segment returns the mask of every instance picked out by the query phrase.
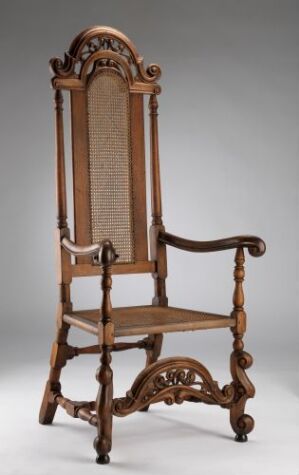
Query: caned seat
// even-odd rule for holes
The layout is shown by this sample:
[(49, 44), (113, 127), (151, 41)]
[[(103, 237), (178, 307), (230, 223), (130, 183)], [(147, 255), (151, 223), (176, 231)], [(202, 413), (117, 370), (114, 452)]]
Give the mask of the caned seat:
[[(168, 405), (185, 401), (213, 404), (229, 410), (231, 425), (237, 441), (244, 442), (254, 426), (253, 418), (245, 413), (246, 400), (254, 396), (254, 388), (246, 373), (253, 359), (244, 349), (243, 337), (246, 329), (243, 288), (245, 255), (244, 248), (254, 257), (262, 256), (265, 251), (265, 244), (260, 238), (253, 236), (238, 236), (210, 241), (188, 240), (166, 232), (162, 217), (162, 199), (160, 179), (158, 130), (158, 96), (162, 90), (159, 84), (162, 69), (154, 63), (144, 68), (143, 60), (133, 43), (122, 33), (112, 28), (99, 26), (84, 30), (72, 42), (63, 60), (54, 57), (50, 62), (53, 73), (52, 84), (55, 94), (57, 238), (56, 239), (58, 269), (59, 301), (57, 316), (57, 332), (50, 359), (50, 371), (41, 406), (39, 420), (41, 424), (51, 424), (59, 404), (71, 416), (87, 422), (98, 429), (94, 444), (99, 465), (109, 463), (112, 444), (112, 422), (114, 416), (123, 417), (137, 411), (147, 411), (152, 404), (164, 401)], [(235, 250), (233, 305), (230, 315), (208, 313), (194, 309), (177, 308), (169, 305), (166, 289), (167, 269), (167, 246), (195, 253)], [(231, 329), (234, 339), (230, 362), (232, 382), (221, 387), (201, 362), (184, 356), (160, 358), (164, 333), (214, 329)], [(98, 392), (94, 401), (75, 401), (63, 396), (60, 378), (62, 369), (71, 358), (86, 354), (100, 354), (100, 365), (96, 373)], [(154, 289), (151, 305), (114, 308), (111, 299), (112, 277), (115, 273), (126, 279), (126, 274), (144, 274), (153, 277)], [(113, 385), (117, 384), (112, 369), (112, 356), (114, 351), (126, 351), (132, 349), (146, 350), (145, 366), (123, 397), (113, 397)], [(73, 280), (87, 276), (100, 278), (102, 302), (98, 310), (74, 310), (71, 292)], [(65, 167), (63, 102), (65, 94), (70, 94), (71, 156), (71, 167)], [(73, 346), (68, 343), (68, 336), (71, 326), (93, 334), (94, 342), (91, 346)], [(147, 97), (149, 114), (149, 158), (145, 152), (144, 101)], [(67, 198), (72, 201), (74, 228), (68, 227)], [(149, 223), (147, 214), (146, 183), (150, 184), (151, 218)], [(73, 189), (67, 197), (66, 173), (71, 168)], [(142, 336), (134, 341), (121, 341), (122, 337)], [(182, 175), (180, 186), (187, 186)], [(136, 440), (136, 450), (142, 449)], [(183, 278), (188, 279), (187, 267)], [(188, 296), (186, 291), (186, 307), (188, 308)]]
[[(180, 331), (188, 331), (204, 329), (233, 327), (236, 321), (233, 317), (191, 310), (182, 309), (173, 307), (149, 306), (137, 306), (135, 307), (112, 308), (111, 319), (114, 325), (114, 333), (115, 337), (164, 333)], [(63, 320), (67, 323), (90, 333), (97, 335), (99, 331), (99, 327), (98, 322), (101, 321), (101, 309), (94, 310), (85, 310), (69, 312), (63, 316)]]

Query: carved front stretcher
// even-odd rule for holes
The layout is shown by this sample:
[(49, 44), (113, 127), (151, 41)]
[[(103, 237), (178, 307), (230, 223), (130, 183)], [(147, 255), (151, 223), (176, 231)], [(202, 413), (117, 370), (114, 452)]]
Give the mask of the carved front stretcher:
[(220, 389), (217, 382), (213, 380), (209, 372), (202, 364), (191, 358), (175, 357), (162, 359), (142, 371), (135, 380), (131, 388), (123, 398), (117, 398), (113, 400), (113, 414), (119, 416), (124, 416), (141, 409), (151, 404), (163, 401), (168, 405), (175, 403), (180, 404), (185, 401), (200, 402), (204, 402), (210, 404), (218, 404), (224, 407), (228, 407), (234, 401), (235, 393), (234, 385), (230, 384)]
[[(231, 409), (234, 405), (239, 406), (245, 403), (247, 398), (254, 396), (254, 388), (244, 371), (250, 366), (252, 359), (247, 353), (241, 352), (238, 356), (232, 355), (235, 370), (233, 382), (220, 389), (218, 382), (214, 380), (208, 370), (200, 363), (194, 359), (181, 357), (171, 357), (162, 359), (141, 371), (135, 380), (131, 388), (124, 397), (114, 398), (112, 402), (112, 413), (116, 416), (123, 417), (140, 410), (154, 403), (163, 402), (168, 405), (181, 404), (185, 401), (196, 402), (203, 402), (209, 404), (218, 405), (224, 408)], [(78, 417), (95, 426), (97, 425), (97, 418), (95, 411), (96, 402), (78, 402), (67, 399), (59, 392), (53, 394), (53, 400), (63, 407), (72, 417)], [(235, 430), (244, 434), (249, 432), (253, 427), (250, 416), (242, 414), (241, 419), (236, 421)]]

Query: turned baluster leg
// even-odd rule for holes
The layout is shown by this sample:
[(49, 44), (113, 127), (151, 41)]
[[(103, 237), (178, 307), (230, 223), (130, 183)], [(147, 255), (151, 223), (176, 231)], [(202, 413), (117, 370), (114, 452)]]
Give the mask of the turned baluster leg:
[(108, 454), (111, 450), (112, 444), (112, 409), (113, 387), (113, 373), (110, 366), (111, 362), (111, 353), (109, 347), (103, 344), (103, 349), (101, 357), (101, 365), (96, 374), (96, 378), (100, 385), (98, 396), (96, 402), (96, 409), (98, 421), (98, 435), (95, 439), (94, 444), (95, 449), (98, 455), (96, 461), (98, 464), (107, 464), (110, 462), (110, 458)]
[(249, 368), (252, 364), (253, 360), (252, 356), (243, 350), (244, 346), (243, 340), (243, 336), (246, 330), (246, 314), (244, 310), (244, 300), (243, 283), (245, 274), (244, 267), (245, 258), (243, 249), (241, 248), (236, 250), (235, 263), (236, 263), (234, 273), (235, 287), (233, 297), (233, 308), (232, 315), (236, 320), (236, 325), (232, 330), (234, 338), (233, 349), (231, 356), (231, 372), (236, 392), (235, 401), (230, 409), (230, 419), (231, 425), (236, 435), (235, 440), (239, 442), (243, 442), (247, 441), (247, 434), (251, 432), (254, 426), (254, 421), (252, 417), (244, 413), (247, 399), (254, 397), (255, 389), (253, 385), (247, 376), (245, 370)]
[(99, 325), (100, 329), (103, 333), (103, 339), (102, 352), (100, 360), (101, 364), (96, 373), (96, 379), (100, 385), (96, 402), (96, 410), (98, 422), (98, 435), (94, 441), (94, 446), (98, 455), (96, 461), (98, 464), (107, 464), (111, 461), (108, 454), (111, 450), (112, 442), (112, 410), (113, 388), (113, 374), (111, 366), (111, 346), (113, 343), (113, 324), (111, 321), (111, 314), (112, 310), (110, 298), (110, 292), (112, 283), (111, 274), (111, 266), (108, 265), (103, 267), (102, 288), (103, 293), (102, 310), (102, 321)]

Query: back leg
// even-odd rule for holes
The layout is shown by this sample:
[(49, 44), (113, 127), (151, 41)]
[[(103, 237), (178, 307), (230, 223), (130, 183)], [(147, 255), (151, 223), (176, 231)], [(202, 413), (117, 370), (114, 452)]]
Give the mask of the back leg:
[(56, 339), (53, 344), (50, 359), (50, 367), (49, 378), (46, 385), (42, 402), (39, 415), (39, 422), (42, 424), (51, 424), (54, 418), (57, 407), (57, 404), (53, 398), (53, 393), (60, 393), (61, 389), (60, 378), (62, 368), (64, 367), (69, 356), (69, 349), (72, 348), (67, 345), (67, 338), (69, 329), (69, 325), (63, 322), (61, 328), (58, 329)]
[[(152, 348), (146, 350), (146, 367), (156, 362), (161, 354), (161, 350), (163, 341), (163, 334), (156, 334), (152, 335), (147, 336), (152, 342)], [(149, 405), (144, 407), (139, 411), (143, 412), (147, 412), (149, 408)]]

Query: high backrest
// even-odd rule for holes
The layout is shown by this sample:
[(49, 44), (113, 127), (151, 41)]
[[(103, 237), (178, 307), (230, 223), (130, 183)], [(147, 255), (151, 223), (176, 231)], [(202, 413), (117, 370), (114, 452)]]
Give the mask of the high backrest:
[[(89, 215), (88, 238), (93, 242), (100, 242), (106, 238), (111, 239), (119, 255), (118, 262), (135, 263), (135, 255), (140, 258), (147, 259), (147, 239), (145, 217), (145, 201), (144, 172), (144, 164), (143, 157), (139, 155), (132, 157), (132, 146), (131, 131), (136, 134), (134, 124), (130, 124), (131, 114), (131, 109), (129, 88), (127, 82), (117, 68), (105, 66), (106, 61), (92, 73), (87, 88), (88, 169), (89, 187)], [(142, 212), (138, 220), (134, 206), (139, 200)], [(139, 175), (133, 181), (133, 169), (139, 160)], [(140, 193), (137, 197), (133, 184), (141, 182)], [(141, 230), (142, 239), (136, 239), (137, 227)], [(139, 139), (143, 142), (142, 132), (140, 128)]]
[[(65, 56), (64, 62), (57, 58), (51, 59), (51, 66), (54, 73), (52, 84), (55, 90), (65, 89), (70, 91), (72, 144), (74, 218), (76, 243), (82, 245), (99, 242), (107, 238), (111, 240), (119, 256), (117, 265), (122, 266), (122, 272), (133, 272), (137, 268), (150, 272), (154, 270), (148, 256), (146, 200), (144, 125), (144, 94), (150, 95), (150, 112), (155, 123), (157, 111), (156, 95), (161, 91), (156, 82), (160, 75), (160, 68), (156, 65), (150, 65), (145, 71), (142, 59), (129, 39), (116, 30), (106, 27), (94, 27), (84, 31), (75, 38)], [(158, 154), (157, 149), (157, 127), (151, 126), (152, 207), (155, 224), (161, 224), (161, 214)], [(76, 263), (80, 268), (76, 273), (93, 274), (91, 259), (79, 256)], [(60, 188), (65, 188), (65, 177), (59, 176)], [(66, 219), (66, 209), (60, 212)], [(65, 193), (65, 189), (60, 191), (60, 198)], [(57, 173), (64, 173), (64, 166)], [(63, 130), (58, 130), (58, 135), (63, 134)]]

